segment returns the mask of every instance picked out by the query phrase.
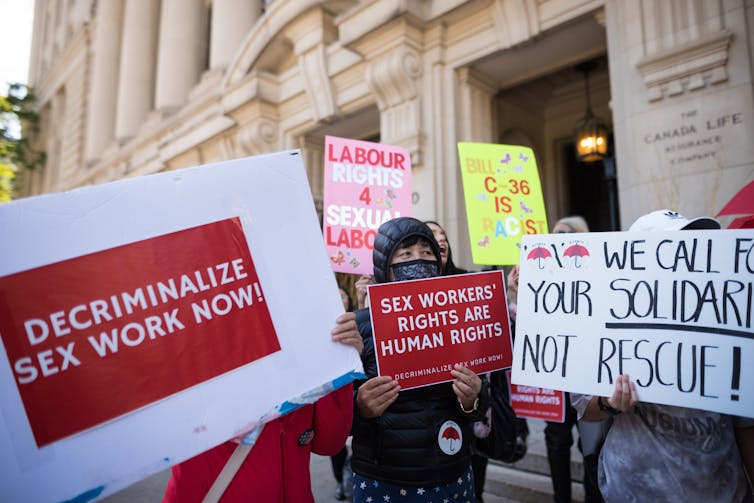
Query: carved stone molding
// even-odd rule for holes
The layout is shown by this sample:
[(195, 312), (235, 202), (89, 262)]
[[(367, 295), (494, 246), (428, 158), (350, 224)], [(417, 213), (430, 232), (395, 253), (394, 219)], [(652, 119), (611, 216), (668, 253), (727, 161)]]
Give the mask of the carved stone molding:
[(289, 41), (298, 60), (298, 66), (306, 91), (314, 120), (318, 122), (335, 120), (338, 110), (329, 70), (328, 57), (326, 47), (337, 38), (337, 30), (333, 22), (333, 15), (323, 8), (319, 7), (311, 10), (298, 17), (285, 31), (285, 36)]
[(278, 150), (279, 131), (277, 121), (268, 118), (260, 117), (241, 127), (237, 134), (237, 144), (245, 155), (255, 155)]
[(299, 70), (302, 75), (314, 121), (331, 121), (335, 119), (338, 113), (338, 109), (328, 72), (327, 57), (324, 45), (320, 45), (298, 56), (298, 62)]
[(418, 94), (422, 73), (422, 61), (418, 52), (409, 46), (402, 45), (371, 60), (367, 67), (365, 78), (370, 90), (374, 93), (381, 117), (381, 136), (384, 143), (404, 146), (410, 151), (413, 165), (421, 164), (421, 108)]
[(499, 46), (505, 48), (514, 46), (529, 40), (540, 32), (538, 6), (534, 0), (496, 0), (491, 7), (491, 12), (497, 35)]
[(697, 40), (657, 52), (640, 60), (637, 64), (637, 68), (641, 74), (649, 93), (649, 101), (656, 101), (668, 96), (673, 96), (703, 88), (708, 84), (713, 85), (728, 80), (727, 66), (729, 55), (729, 48), (733, 35), (728, 31), (721, 31), (701, 37)]
[(367, 84), (375, 95), (379, 109), (383, 111), (389, 108), (416, 98), (418, 89), (418, 80), (422, 74), (422, 65), (421, 58), (418, 52), (406, 46), (402, 46), (373, 60), (368, 65), (365, 77)]

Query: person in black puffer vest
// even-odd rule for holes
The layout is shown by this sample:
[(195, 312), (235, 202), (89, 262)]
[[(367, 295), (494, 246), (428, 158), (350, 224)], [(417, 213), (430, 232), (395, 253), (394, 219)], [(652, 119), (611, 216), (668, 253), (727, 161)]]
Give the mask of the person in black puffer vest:
[[(470, 449), (473, 422), (481, 419), (489, 404), (489, 394), (481, 379), (469, 369), (457, 365), (451, 374), (455, 381), (402, 391), (390, 376), (377, 376), (377, 370), (369, 309), (356, 311), (356, 321), (364, 342), (362, 360), (367, 378), (354, 394), (354, 416), (352, 448), (352, 467), (354, 474), (354, 502), (401, 501), (473, 501), (474, 496)], [(373, 254), (375, 283), (381, 283), (435, 277), (441, 274), (440, 248), (427, 225), (414, 218), (400, 217), (381, 224), (376, 235)], [(450, 448), (440, 435), (449, 427), (457, 434), (459, 443)]]

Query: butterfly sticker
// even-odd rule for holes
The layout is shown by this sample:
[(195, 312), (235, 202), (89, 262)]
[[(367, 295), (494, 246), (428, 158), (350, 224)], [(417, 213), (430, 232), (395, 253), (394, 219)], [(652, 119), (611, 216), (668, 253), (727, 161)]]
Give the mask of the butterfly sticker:
[(505, 157), (499, 161), (501, 162), (499, 163), (505, 164), (509, 164), (511, 160), (511, 158), (510, 153), (506, 153)]
[(354, 257), (348, 262), (354, 267), (352, 268), (357, 268), (361, 264), (359, 260), (355, 257)]
[(376, 204), (379, 205), (383, 204), (383, 202), (384, 202), (382, 198), (379, 198), (375, 200)]
[(520, 201), (520, 207), (524, 212), (528, 214), (533, 213), (533, 209), (532, 209), (526, 205), (523, 201)]
[(342, 251), (338, 251), (338, 255), (330, 257), (331, 261), (335, 264), (340, 265), (346, 260)]
[(478, 195), (477, 193), (477, 199), (484, 202), (488, 201), (487, 195), (483, 193), (479, 193)]
[(528, 162), (529, 158), (528, 156), (524, 155), (525, 154), (521, 152), (520, 154), (519, 152), (518, 158), (524, 162)]
[(513, 168), (515, 172), (519, 172), (519, 173), (523, 171), (523, 166), (519, 165), (517, 165)]
[(397, 196), (396, 195), (392, 189), (388, 188), (385, 192), (389, 199), (394, 200), (392, 199), (396, 199)]
[(484, 247), (488, 246), (490, 241), (489, 236), (490, 235), (485, 235), (483, 239), (481, 241), (477, 243), (479, 247)]

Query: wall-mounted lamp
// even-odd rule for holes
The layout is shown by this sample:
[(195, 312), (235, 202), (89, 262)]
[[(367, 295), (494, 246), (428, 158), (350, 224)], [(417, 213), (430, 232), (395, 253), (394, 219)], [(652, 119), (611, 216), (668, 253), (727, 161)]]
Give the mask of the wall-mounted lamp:
[(576, 128), (575, 137), (576, 154), (579, 162), (593, 162), (602, 160), (607, 154), (608, 148), (607, 133), (607, 129), (603, 123), (596, 117), (592, 113), (591, 109), (589, 89), (589, 73), (597, 66), (594, 60), (577, 65), (576, 70), (584, 73), (586, 101), (587, 104), (585, 116)]

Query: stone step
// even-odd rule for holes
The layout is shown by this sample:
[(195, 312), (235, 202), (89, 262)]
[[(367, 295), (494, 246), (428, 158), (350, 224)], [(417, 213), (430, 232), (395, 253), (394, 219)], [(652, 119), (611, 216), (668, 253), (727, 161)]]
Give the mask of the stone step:
[[(485, 503), (499, 503), (511, 501), (530, 502), (553, 502), (553, 493), (544, 437), (545, 422), (537, 420), (528, 420), (530, 432), (526, 456), (518, 462), (511, 464), (507, 464), (491, 460), (488, 465), (485, 489)], [(584, 501), (582, 456), (577, 447), (578, 434), (574, 427), (574, 445), (571, 450), (572, 501)]]
[[(509, 501), (533, 503), (548, 503), (553, 501), (553, 490), (549, 475), (522, 470), (500, 463), (492, 462), (488, 465), (484, 499), (485, 503), (494, 503), (498, 501)], [(576, 482), (572, 482), (572, 501), (579, 502), (584, 502), (584, 493), (583, 484)]]

